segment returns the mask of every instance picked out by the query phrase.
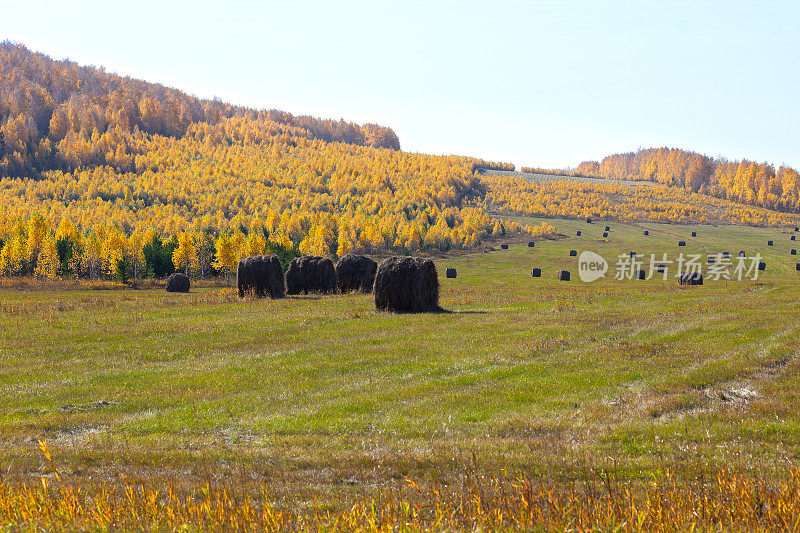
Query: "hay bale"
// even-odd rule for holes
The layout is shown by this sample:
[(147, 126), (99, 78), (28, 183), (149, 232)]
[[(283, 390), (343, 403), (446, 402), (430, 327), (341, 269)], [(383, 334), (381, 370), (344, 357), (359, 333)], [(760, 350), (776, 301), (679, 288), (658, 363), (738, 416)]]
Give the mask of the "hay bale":
[(730, 258), (730, 253), (728, 251), (724, 251), (723, 253), (722, 251), (722, 257), (728, 259), (726, 258)]
[(602, 238), (606, 238), (608, 237), (608, 233), (606, 233), (604, 232), (602, 236), (604, 237)]
[(680, 247), (686, 246), (686, 242), (684, 241), (679, 241), (678, 244), (679, 248)]
[(657, 272), (662, 274), (664, 273), (666, 268), (664, 264), (660, 264), (658, 265), (657, 266)]
[(188, 293), (190, 288), (190, 280), (185, 274), (181, 273), (174, 273), (168, 277), (166, 283), (166, 292), (173, 292)]
[(766, 263), (764, 262), (759, 262), (758, 269), (760, 271), (764, 271), (766, 268)]
[(632, 258), (636, 257), (637, 253), (632, 251), (630, 252), (629, 253), (629, 257)]
[(646, 274), (645, 270), (641, 269), (640, 268), (637, 272), (636, 277), (637, 280), (646, 280)]
[(283, 297), (285, 291), (283, 270), (277, 255), (259, 255), (241, 259), (237, 266), (237, 286), (240, 299), (249, 294), (260, 298), (267, 296), (274, 299)]
[(796, 232), (800, 231), (800, 228), (796, 227), (794, 227), (794, 231)]
[(593, 220), (591, 218), (587, 218), (586, 221), (589, 224), (593, 223)]
[(529, 241), (528, 243), (528, 247), (530, 248), (535, 247), (535, 242), (533, 241)]
[(797, 250), (795, 249), (791, 249), (790, 251), (790, 255), (797, 255)]
[(696, 231), (692, 231), (691, 234), (692, 237), (696, 237), (697, 235)]
[(644, 233), (645, 236), (649, 236), (649, 231), (647, 230), (645, 230)]
[(429, 259), (406, 257), (391, 257), (381, 262), (378, 267), (376, 275), (374, 288), (376, 309), (391, 312), (434, 312), (441, 311), (439, 304), (439, 288), (437, 271), (433, 261)]
[(678, 280), (680, 285), (703, 285), (703, 275), (699, 272), (685, 272), (680, 274)]
[(335, 293), (337, 284), (335, 268), (330, 258), (314, 256), (302, 256), (291, 261), (285, 277), (286, 281), (287, 294), (291, 295), (315, 293)]
[(708, 264), (715, 264), (716, 260), (717, 259), (713, 256), (709, 256), (707, 260)]
[(800, 271), (800, 263), (796, 263), (796, 270), (799, 271)]
[(796, 240), (796, 236), (795, 235), (791, 235), (790, 238), (791, 241), (795, 241)]
[(501, 244), (501, 249), (509, 249), (509, 245), (507, 244)]
[(366, 293), (372, 292), (376, 270), (377, 270), (377, 262), (368, 257), (363, 255), (348, 254), (341, 257), (338, 261), (335, 267), (336, 285), (339, 292), (344, 294), (349, 292), (358, 291)]
[(576, 236), (581, 236), (582, 234), (582, 233), (579, 229), (576, 233)]
[(566, 270), (559, 270), (557, 273), (557, 280), (562, 281), (570, 281), (570, 271)]
[(604, 229), (604, 231), (608, 232), (611, 229), (610, 226), (606, 226)]
[(457, 276), (457, 272), (455, 268), (449, 267), (446, 270), (446, 278), (451, 279), (455, 279)]
[(534, 277), (538, 278), (541, 277), (541, 268), (534, 267), (531, 272), (531, 276)]
[(772, 246), (774, 245), (772, 240), (768, 240), (767, 244), (768, 246)]
[(569, 256), (571, 257), (573, 256), (577, 256), (577, 251), (575, 250), (570, 250), (569, 252)]
[(738, 252), (738, 257), (746, 257), (746, 252), (742, 250)]

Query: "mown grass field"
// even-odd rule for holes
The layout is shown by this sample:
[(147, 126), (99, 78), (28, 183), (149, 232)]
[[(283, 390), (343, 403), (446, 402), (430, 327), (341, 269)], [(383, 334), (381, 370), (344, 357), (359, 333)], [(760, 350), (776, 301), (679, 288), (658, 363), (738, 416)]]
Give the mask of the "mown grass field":
[[(226, 482), (255, 495), (266, 485), (280, 504), (291, 509), (343, 509), (364, 498), (389, 501), (435, 487), (458, 487), (468, 477), (529, 475), (548, 483), (573, 483), (610, 471), (620, 479), (645, 481), (666, 468), (690, 480), (726, 468), (760, 479), (783, 480), (800, 455), (799, 339), (800, 279), (789, 230), (738, 227), (684, 226), (548, 220), (565, 237), (536, 243), (535, 249), (512, 241), (510, 249), (437, 258), (444, 314), (394, 315), (375, 312), (370, 294), (240, 301), (232, 288), (200, 288), (188, 294), (168, 294), (160, 290), (39, 291), (2, 289), (0, 304), (0, 482), (35, 482), (42, 476), (80, 483), (137, 480), (187, 487)], [(596, 251), (612, 262), (632, 250), (649, 261), (649, 253), (732, 253), (763, 254), (767, 267), (756, 281), (707, 281), (703, 287), (682, 288), (672, 279), (581, 282), (570, 249)], [(555, 281), (555, 272), (562, 267), (573, 271), (571, 283)], [(52, 465), (38, 451), (40, 438), (50, 445)], [(444, 279), (446, 266), (458, 268), (458, 279)], [(542, 267), (542, 279), (530, 278), (532, 266)], [(600, 238), (606, 224), (612, 227), (608, 240)]]

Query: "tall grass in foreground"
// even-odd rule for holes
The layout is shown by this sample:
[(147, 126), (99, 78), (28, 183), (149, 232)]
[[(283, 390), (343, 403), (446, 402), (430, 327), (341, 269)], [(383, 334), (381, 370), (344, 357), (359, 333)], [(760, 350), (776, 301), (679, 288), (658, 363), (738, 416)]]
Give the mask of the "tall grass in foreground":
[(408, 479), (409, 498), (378, 505), (372, 501), (360, 501), (344, 512), (322, 511), (316, 504), (308, 512), (287, 511), (271, 504), (268, 486), (258, 495), (241, 495), (230, 487), (203, 486), (192, 492), (178, 492), (170, 486), (155, 488), (140, 484), (81, 486), (48, 482), (42, 477), (41, 484), (19, 485), (0, 484), (0, 529), (28, 531), (53, 530), (203, 530), (226, 531), (271, 530), (310, 531), (315, 530), (402, 531), (464, 529), (493, 529), (559, 531), (663, 531), (684, 530), (797, 531), (800, 527), (800, 469), (792, 469), (778, 481), (740, 476), (721, 469), (713, 479), (680, 480), (667, 469), (645, 483), (623, 483), (602, 473), (587, 481), (549, 486), (524, 478), (482, 481), (472, 478), (456, 491), (444, 488), (424, 490)]

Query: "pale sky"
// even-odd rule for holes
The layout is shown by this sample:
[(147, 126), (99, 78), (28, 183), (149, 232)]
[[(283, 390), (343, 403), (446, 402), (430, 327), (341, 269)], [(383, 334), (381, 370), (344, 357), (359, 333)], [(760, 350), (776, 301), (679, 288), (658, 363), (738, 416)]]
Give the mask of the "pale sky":
[(404, 150), (428, 153), (455, 153), (511, 162), (518, 166), (565, 167), (612, 153), (654, 146), (680, 147), (731, 159), (745, 158), (800, 167), (800, 1), (532, 1), (452, 2), (200, 1), (75, 2), (0, 0), (0, 38), (20, 42), (36, 51), (179, 88), (200, 97), (217, 97), (236, 104), (359, 122), (375, 122), (394, 128)]

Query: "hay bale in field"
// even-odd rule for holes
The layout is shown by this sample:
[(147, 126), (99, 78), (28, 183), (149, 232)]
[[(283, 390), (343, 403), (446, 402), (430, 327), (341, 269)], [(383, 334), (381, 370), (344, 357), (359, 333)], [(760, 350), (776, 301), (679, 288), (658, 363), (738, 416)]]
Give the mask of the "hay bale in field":
[(746, 252), (742, 250), (738, 252), (738, 257), (746, 257)]
[(449, 267), (446, 270), (446, 278), (451, 279), (455, 279), (457, 276), (457, 272), (455, 268)]
[(579, 229), (576, 233), (576, 236), (581, 236), (582, 234), (582, 233)]
[(684, 241), (679, 241), (677, 245), (681, 247), (686, 246), (686, 242)]
[(708, 264), (715, 264), (716, 262), (716, 258), (713, 256), (709, 256), (707, 260)]
[(509, 245), (507, 244), (501, 244), (501, 249), (509, 249)]
[(649, 231), (647, 230), (645, 230), (644, 233), (645, 236), (649, 236)]
[(724, 251), (723, 253), (722, 251), (722, 257), (728, 259), (726, 258), (730, 258), (730, 253), (728, 251)]
[(168, 277), (166, 283), (166, 292), (175, 292), (188, 293), (190, 288), (190, 280), (185, 274), (181, 273), (174, 273)]
[(790, 251), (790, 255), (797, 255), (797, 250), (795, 249), (791, 249)]
[(577, 256), (577, 251), (575, 250), (570, 250), (569, 252), (569, 256), (571, 257), (573, 256)]
[(800, 271), (800, 263), (796, 263), (796, 270), (799, 271)]
[(593, 220), (591, 218), (587, 218), (586, 221), (589, 224), (593, 223)]
[(315, 293), (335, 293), (337, 284), (335, 268), (330, 258), (314, 256), (304, 256), (292, 259), (285, 275), (287, 294), (291, 295)]
[(772, 246), (774, 245), (772, 240), (768, 240), (767, 244), (768, 246)]
[(800, 231), (800, 228), (796, 227), (794, 227), (794, 231), (796, 232)]
[(637, 272), (636, 279), (639, 280), (646, 280), (646, 274), (645, 270), (641, 269), (640, 268)]
[(699, 272), (685, 272), (680, 274), (678, 280), (680, 285), (703, 285), (703, 275)]
[(606, 238), (608, 237), (608, 233), (606, 233), (604, 232), (602, 236), (604, 237), (602, 238)]
[(795, 235), (791, 235), (790, 238), (791, 241), (795, 241), (796, 240), (796, 236)]
[(559, 270), (557, 273), (557, 280), (562, 281), (570, 281), (570, 271), (566, 270)]
[(657, 272), (662, 274), (664, 273), (666, 268), (664, 264), (660, 264), (658, 265), (657, 266)]
[(441, 311), (439, 304), (439, 288), (437, 271), (433, 261), (429, 259), (406, 257), (391, 257), (381, 262), (378, 267), (376, 275), (374, 288), (376, 309), (391, 312), (434, 312)]
[(630, 252), (629, 253), (629, 257), (632, 258), (636, 257), (636, 252), (632, 251)]
[(274, 299), (283, 297), (285, 292), (283, 269), (277, 255), (259, 255), (241, 259), (237, 266), (237, 286), (240, 299), (249, 294), (260, 298), (267, 296)]
[(528, 243), (528, 247), (530, 248), (535, 247), (535, 242), (533, 241), (529, 241)]
[(691, 234), (692, 237), (696, 237), (697, 235), (696, 231), (692, 231)]
[(541, 268), (534, 267), (531, 272), (531, 276), (536, 278), (541, 277)]
[(766, 269), (766, 263), (764, 262), (759, 262), (758, 266), (758, 270), (763, 271)]
[(339, 292), (344, 294), (349, 292), (358, 291), (366, 293), (372, 292), (376, 270), (377, 270), (377, 262), (368, 257), (363, 255), (348, 254), (341, 257), (338, 261), (335, 267), (336, 285)]
[(610, 231), (611, 227), (610, 229), (610, 226), (606, 226), (604, 230), (607, 232)]

